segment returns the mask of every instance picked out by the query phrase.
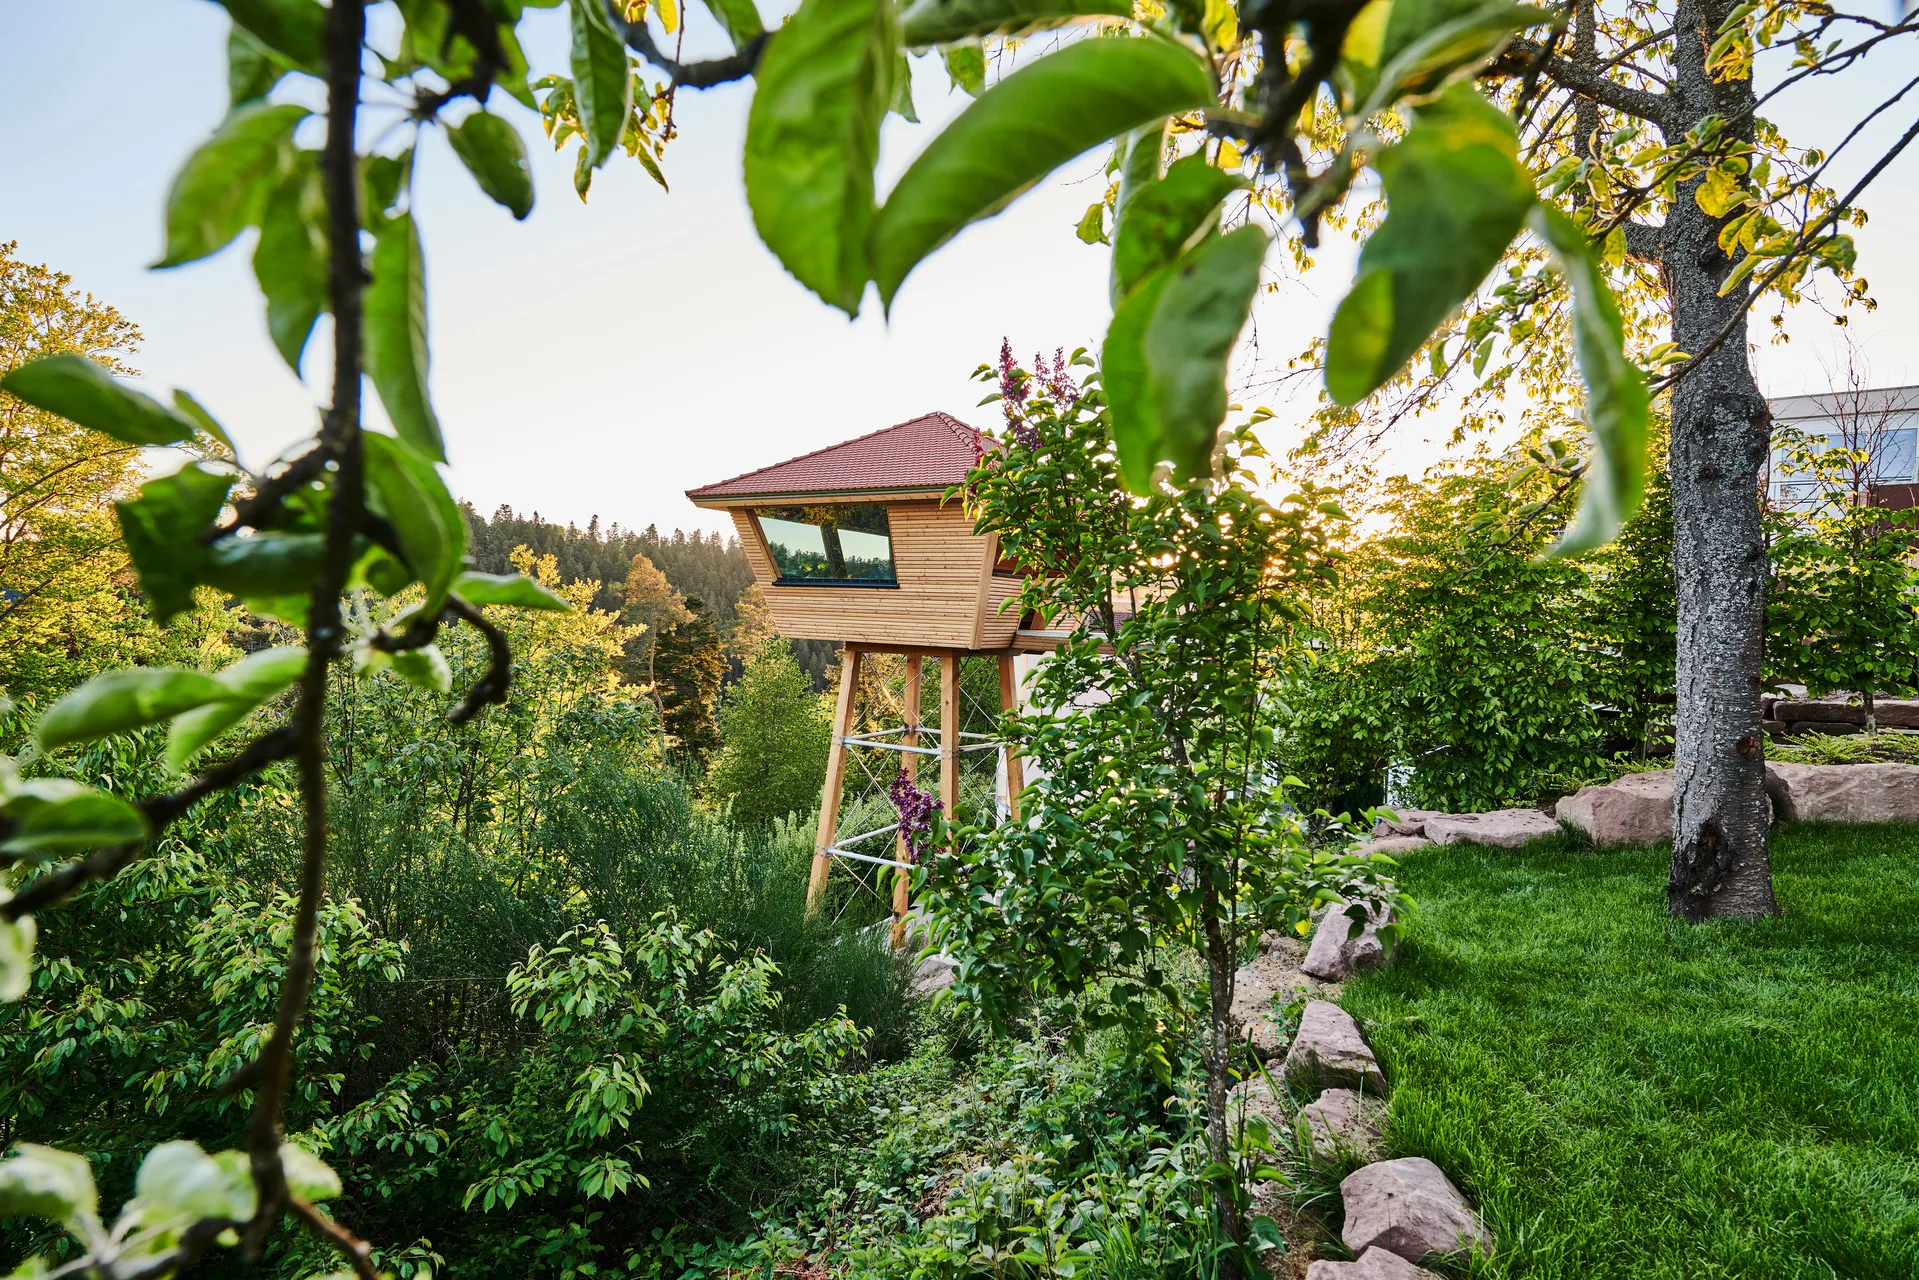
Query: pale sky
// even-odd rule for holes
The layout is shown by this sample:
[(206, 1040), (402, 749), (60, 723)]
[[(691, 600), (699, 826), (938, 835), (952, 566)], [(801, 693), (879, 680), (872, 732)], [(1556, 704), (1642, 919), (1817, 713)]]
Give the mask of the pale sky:
[[(1008, 337), (1023, 361), (1039, 348), (1096, 346), (1107, 321), (1105, 248), (1081, 245), (1072, 228), (1104, 187), (1102, 150), (1069, 165), (1000, 217), (973, 227), (914, 272), (886, 321), (873, 294), (857, 323), (818, 302), (782, 270), (753, 234), (738, 169), (750, 83), (679, 95), (679, 136), (665, 158), (670, 195), (621, 155), (600, 173), (584, 206), (571, 191), (572, 152), (553, 154), (534, 116), (496, 91), (491, 108), (516, 123), (533, 154), (538, 205), (524, 224), (480, 195), (440, 137), (423, 140), (415, 204), (426, 246), (433, 394), (448, 440), (453, 490), (487, 512), (501, 502), (557, 520), (725, 529), (727, 522), (686, 502), (682, 491), (940, 408), (985, 428), (998, 418), (968, 374)], [(272, 350), (250, 265), (252, 233), (206, 262), (157, 273), (164, 196), (174, 169), (225, 113), (225, 12), (207, 0), (0, 0), (0, 237), (125, 313), (146, 335), (136, 362), (156, 393), (186, 387), (225, 423), (256, 465), (308, 433), (324, 391), (325, 327), (310, 342), (304, 386)], [(1898, 160), (1864, 202), (1877, 216), (1857, 239), (1880, 309), (1853, 325), (1879, 384), (1919, 382), (1919, 251), (1905, 212), (1919, 192), (1919, 152)], [(1350, 254), (1329, 250), (1305, 283), (1262, 298), (1237, 367), (1243, 378), (1267, 377), (1324, 325), (1350, 274)], [(1886, 59), (1840, 93), (1822, 85), (1772, 112), (1795, 142), (1830, 144), (1874, 87), (1906, 78)], [(1794, 344), (1756, 352), (1761, 385), (1772, 395), (1824, 390), (1833, 352), (1831, 326), (1808, 316)], [(949, 90), (937, 57), (915, 62), (920, 126), (888, 120), (882, 187), (967, 99)], [(522, 29), (535, 70), (565, 70), (565, 10), (530, 13)], [(1427, 420), (1392, 442), (1388, 463), (1418, 469), (1448, 425)], [(703, 14), (690, 29), (688, 52), (724, 47)], [(1915, 107), (1895, 108), (1867, 142), (1903, 131)], [(1278, 402), (1267, 444), (1284, 448), (1292, 415)], [(1837, 169), (1845, 186), (1877, 152)]]

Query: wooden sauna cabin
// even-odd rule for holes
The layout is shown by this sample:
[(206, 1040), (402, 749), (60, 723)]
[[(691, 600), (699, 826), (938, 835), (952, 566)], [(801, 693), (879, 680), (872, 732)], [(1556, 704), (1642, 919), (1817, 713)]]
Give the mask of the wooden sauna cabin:
[[(1005, 812), (1017, 818), (1022, 768), (989, 733), (963, 731), (958, 669), (962, 660), (987, 658), (998, 663), (999, 710), (1017, 706), (1022, 674), (1014, 654), (1021, 638), (1041, 639), (1043, 633), (1020, 634), (1018, 611), (1000, 607), (1019, 593), (1020, 578), (999, 560), (996, 537), (976, 535), (962, 502), (945, 498), (994, 442), (952, 415), (935, 412), (820, 450), (687, 492), (697, 506), (729, 512), (777, 628), (786, 637), (840, 642), (844, 656), (808, 901), (817, 908), (835, 860), (892, 870), (896, 945), (904, 943), (911, 853), (896, 824), (854, 834), (839, 830), (841, 798), (850, 753), (858, 753), (868, 776), (875, 756), (884, 773), (917, 778), (920, 761), (937, 770), (940, 801), (947, 814), (958, 813), (961, 764), (975, 752), (995, 752)], [(919, 723), (915, 709), (898, 726), (855, 732), (862, 663), (876, 653), (903, 655), (905, 684), (898, 707), (919, 709), (922, 664), (936, 661), (940, 680), (938, 727)]]
[(1010, 648), (1020, 619), (999, 606), (1019, 592), (1018, 577), (997, 567), (996, 538), (977, 536), (961, 503), (941, 500), (949, 488), (961, 483), (990, 440), (949, 414), (936, 412), (792, 459), (687, 492), (697, 506), (729, 512), (778, 629), (783, 635), (892, 649), (931, 648), (974, 651)]

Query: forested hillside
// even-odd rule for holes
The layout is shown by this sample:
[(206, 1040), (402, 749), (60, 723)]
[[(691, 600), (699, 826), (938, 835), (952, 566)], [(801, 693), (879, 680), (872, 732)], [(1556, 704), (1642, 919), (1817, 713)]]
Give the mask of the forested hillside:
[(618, 612), (623, 604), (621, 590), (636, 554), (644, 554), (682, 595), (699, 597), (722, 625), (732, 622), (738, 597), (754, 579), (738, 539), (676, 529), (664, 535), (651, 523), (643, 531), (624, 528), (616, 521), (604, 528), (596, 514), (584, 529), (570, 522), (564, 526), (544, 520), (537, 511), (523, 516), (504, 503), (489, 517), (482, 516), (468, 503), (461, 504), (470, 529), (470, 553), (478, 570), (495, 573), (510, 572), (509, 553), (522, 544), (538, 556), (553, 555), (562, 581), (598, 581), (601, 585), (592, 607)]

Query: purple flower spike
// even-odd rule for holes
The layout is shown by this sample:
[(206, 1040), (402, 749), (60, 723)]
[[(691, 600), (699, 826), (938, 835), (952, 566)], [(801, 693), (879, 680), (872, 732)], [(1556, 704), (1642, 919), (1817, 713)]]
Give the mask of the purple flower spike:
[(899, 813), (899, 833), (905, 845), (907, 862), (917, 862), (923, 840), (932, 829), (932, 816), (942, 810), (943, 804), (929, 793), (920, 790), (902, 768), (892, 781), (887, 794)]

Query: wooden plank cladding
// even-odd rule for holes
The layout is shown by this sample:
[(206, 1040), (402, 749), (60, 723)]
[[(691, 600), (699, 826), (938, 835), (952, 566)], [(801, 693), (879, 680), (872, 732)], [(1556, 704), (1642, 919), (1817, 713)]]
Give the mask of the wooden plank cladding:
[(729, 508), (751, 566), (778, 628), (784, 636), (862, 644), (968, 649), (1003, 647), (1010, 642), (1018, 618), (997, 612), (1000, 601), (1017, 590), (1017, 580), (992, 576), (996, 538), (975, 535), (962, 505), (929, 498), (886, 502), (897, 587), (777, 584), (778, 572), (748, 505)]

